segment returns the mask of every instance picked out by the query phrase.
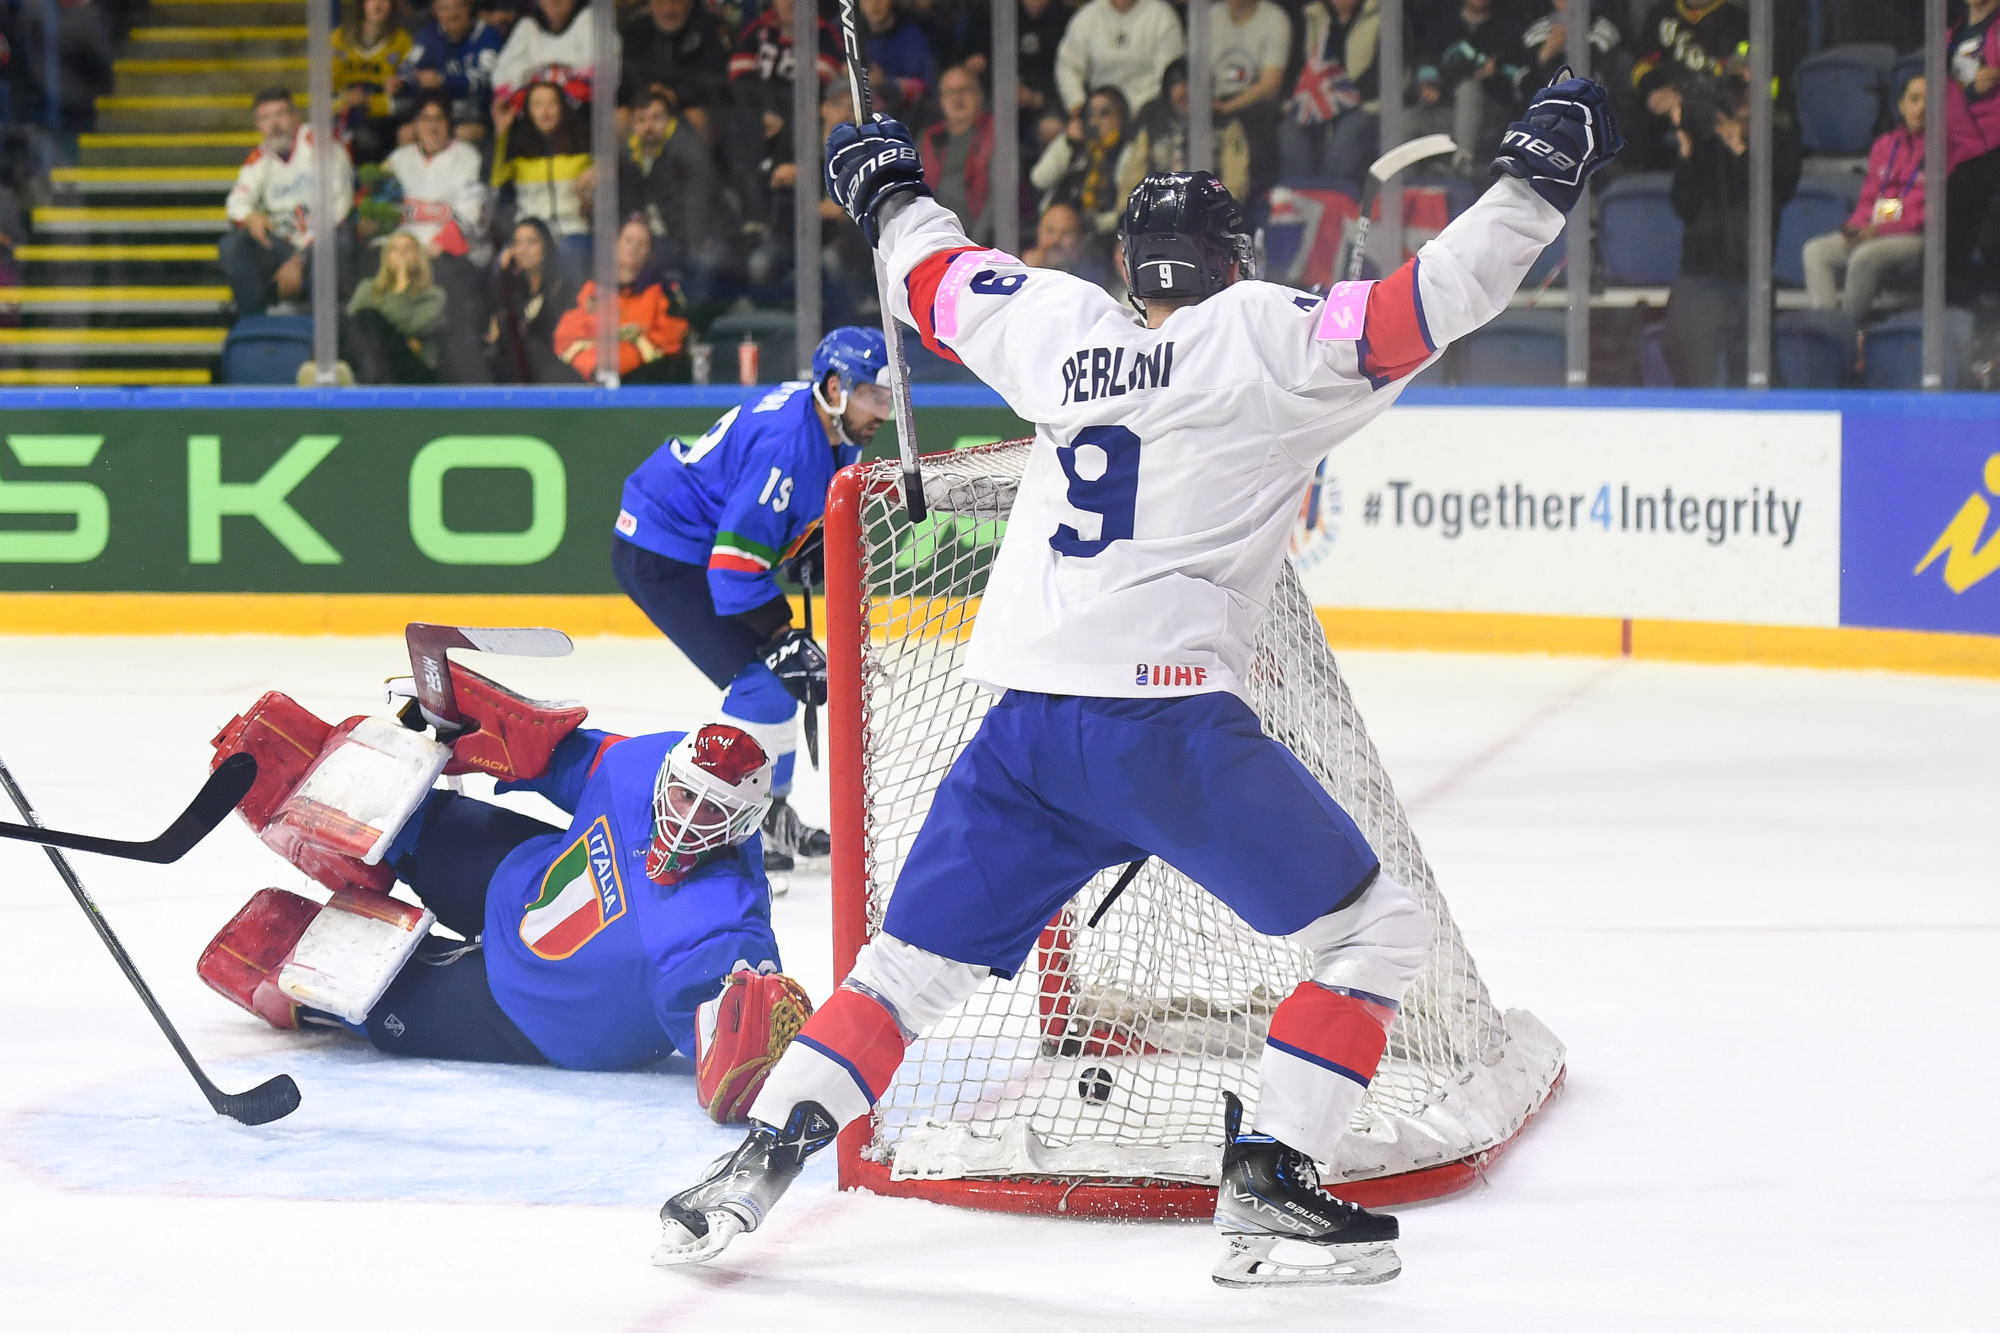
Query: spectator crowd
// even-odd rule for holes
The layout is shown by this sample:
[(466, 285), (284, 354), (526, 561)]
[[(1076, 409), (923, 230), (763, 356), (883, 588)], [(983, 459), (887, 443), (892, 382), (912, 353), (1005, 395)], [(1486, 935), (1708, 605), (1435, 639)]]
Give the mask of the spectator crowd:
[[(287, 87), (260, 93), (252, 113), (259, 140), (230, 195), (222, 261), (238, 317), (307, 302), (312, 265), (331, 254), (342, 291), (344, 356), (362, 381), (578, 382), (598, 366), (592, 257), (598, 172), (616, 173), (619, 369), (631, 379), (686, 379), (693, 332), (731, 311), (793, 304), (793, 200), (801, 164), (793, 160), (794, 79), (817, 80), (821, 137), (853, 114), (833, 0), (824, 2), (809, 65), (792, 47), (796, 0), (428, 0), (342, 0), (334, 46), (336, 217), (327, 228), (313, 222), (308, 181), (319, 153)], [(1075, 271), (1119, 292), (1113, 238), (1123, 199), (1144, 173), (1187, 166), (1190, 91), (1183, 0), (859, 0), (864, 54), (878, 105), (916, 131), (928, 181), (977, 242), (990, 243), (1011, 209), (1027, 262)], [(1214, 169), (1262, 226), (1302, 197), (1353, 196), (1379, 144), (1384, 97), (1401, 98), (1407, 133), (1448, 132), (1458, 152), (1432, 165), (1458, 203), (1483, 184), (1501, 132), (1567, 61), (1570, 0), (1405, 0), (1405, 86), (1385, 90), (1379, 60), (1381, 0), (1212, 0)], [(1631, 145), (1613, 171), (1668, 173), (1685, 240), (1667, 316), (1667, 345), (1680, 383), (1741, 382), (1748, 256), (1749, 15), (1743, 0), (1596, 0), (1586, 36)], [(1861, 323), (1922, 260), (1924, 83), (1920, 76), (1895, 89), (1897, 114), (1867, 160), (1860, 202), (1845, 224), (1804, 247), (1808, 299)], [(1954, 0), (1949, 62), (1950, 255), (1955, 300), (2000, 299), (2000, 0)], [(1831, 0), (1776, 7), (1773, 185), (1781, 209), (1807, 169), (1791, 77), (1828, 22), (1840, 40), (1921, 46), (1920, 6)], [(827, 323), (875, 318), (872, 269), (860, 231), (823, 199), (818, 206)], [(0, 89), (18, 114), (36, 97), (22, 57), (41, 5), (0, 0)], [(991, 3), (1017, 6), (1018, 119), (999, 126), (991, 112)], [(592, 154), (591, 104), (614, 98), (621, 148), (614, 165)], [(991, 164), (1004, 139), (1019, 145), (1019, 196), (998, 198)], [(616, 22), (617, 69), (596, 68), (595, 23)], [(90, 9), (107, 35), (134, 12), (66, 1), (60, 13)], [(0, 235), (20, 236), (0, 178)]]

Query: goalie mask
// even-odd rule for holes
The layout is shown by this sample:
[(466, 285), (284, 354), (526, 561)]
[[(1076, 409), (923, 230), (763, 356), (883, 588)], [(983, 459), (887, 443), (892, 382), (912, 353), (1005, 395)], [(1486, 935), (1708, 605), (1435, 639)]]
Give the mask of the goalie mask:
[(1253, 246), (1236, 199), (1211, 173), (1201, 171), (1190, 173), (1152, 173), (1130, 193), (1121, 221), (1119, 235), (1133, 303), (1162, 298), (1204, 298), (1220, 292), (1236, 280), (1256, 278)]
[(744, 842), (758, 830), (771, 801), (773, 760), (746, 731), (724, 724), (709, 724), (687, 734), (673, 747), (656, 780), (654, 799), (654, 830), (645, 868), (649, 879), (671, 884), (706, 862)]

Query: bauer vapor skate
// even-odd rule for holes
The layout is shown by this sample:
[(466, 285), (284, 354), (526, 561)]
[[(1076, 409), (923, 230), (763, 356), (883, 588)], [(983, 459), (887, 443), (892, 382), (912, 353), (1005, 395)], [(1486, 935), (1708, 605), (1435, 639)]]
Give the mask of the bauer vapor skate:
[(737, 1235), (757, 1229), (800, 1172), (806, 1159), (833, 1141), (839, 1129), (831, 1116), (815, 1101), (796, 1104), (782, 1129), (757, 1122), (739, 1148), (716, 1161), (707, 1179), (669, 1199), (660, 1212), (664, 1233), (651, 1258), (656, 1265), (673, 1266), (704, 1262), (720, 1253)]
[[(1211, 1275), (1218, 1286), (1235, 1287), (1294, 1285), (1364, 1285), (1388, 1281), (1401, 1271), (1393, 1243), (1399, 1236), (1398, 1220), (1337, 1199), (1320, 1188), (1317, 1169), (1307, 1155), (1268, 1136), (1241, 1133), (1242, 1105), (1235, 1095), (1225, 1092), (1225, 1149), (1215, 1220), (1228, 1248)], [(1283, 1242), (1289, 1252), (1273, 1258), (1273, 1250)]]

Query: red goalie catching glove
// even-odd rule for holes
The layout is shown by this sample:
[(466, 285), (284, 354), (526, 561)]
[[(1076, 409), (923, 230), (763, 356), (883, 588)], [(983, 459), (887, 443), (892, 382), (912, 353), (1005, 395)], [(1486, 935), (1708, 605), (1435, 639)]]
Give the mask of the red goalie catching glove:
[(809, 997), (796, 982), (781, 973), (757, 971), (741, 962), (718, 997), (700, 1006), (697, 1017), (697, 1096), (703, 1108), (719, 1124), (747, 1122), (750, 1109), (768, 1074), (814, 1010)]

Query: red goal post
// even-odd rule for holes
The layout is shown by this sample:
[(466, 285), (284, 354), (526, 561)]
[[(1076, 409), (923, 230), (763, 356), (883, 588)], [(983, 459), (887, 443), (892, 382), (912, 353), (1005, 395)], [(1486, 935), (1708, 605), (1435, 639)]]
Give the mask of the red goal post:
[[(1256, 936), (1213, 898), (1154, 861), (1096, 931), (1084, 932), (1085, 905), (1102, 899), (1117, 868), (1093, 881), (1044, 931), (1040, 945), (1016, 978), (988, 986), (913, 1048), (878, 1111), (848, 1126), (838, 1138), (839, 1186), (995, 1211), (1128, 1218), (1202, 1218), (1214, 1212), (1221, 1085), (1254, 1097), (1254, 1062), (1271, 1005), (1304, 974), (1283, 942)], [(1030, 441), (1018, 440), (924, 458), (930, 517), (914, 531), (900, 506), (900, 474), (893, 459), (843, 469), (829, 491), (825, 544), (834, 975), (844, 979), (872, 931), (931, 790), (978, 722), (985, 696), (956, 680), (957, 663)], [(1277, 716), (1266, 698), (1259, 715), (1355, 815), (1391, 870), (1423, 896), (1434, 923), (1433, 959), (1407, 1001), (1370, 1101), (1383, 1102), (1360, 1136), (1400, 1141), (1328, 1173), (1329, 1189), (1367, 1207), (1447, 1195), (1476, 1181), (1562, 1084), (1562, 1045), (1525, 1011), (1493, 1009), (1362, 728), (1317, 623), (1288, 571), (1271, 615), (1292, 638), (1260, 634), (1260, 666), (1278, 694), (1310, 692), (1310, 708)]]

